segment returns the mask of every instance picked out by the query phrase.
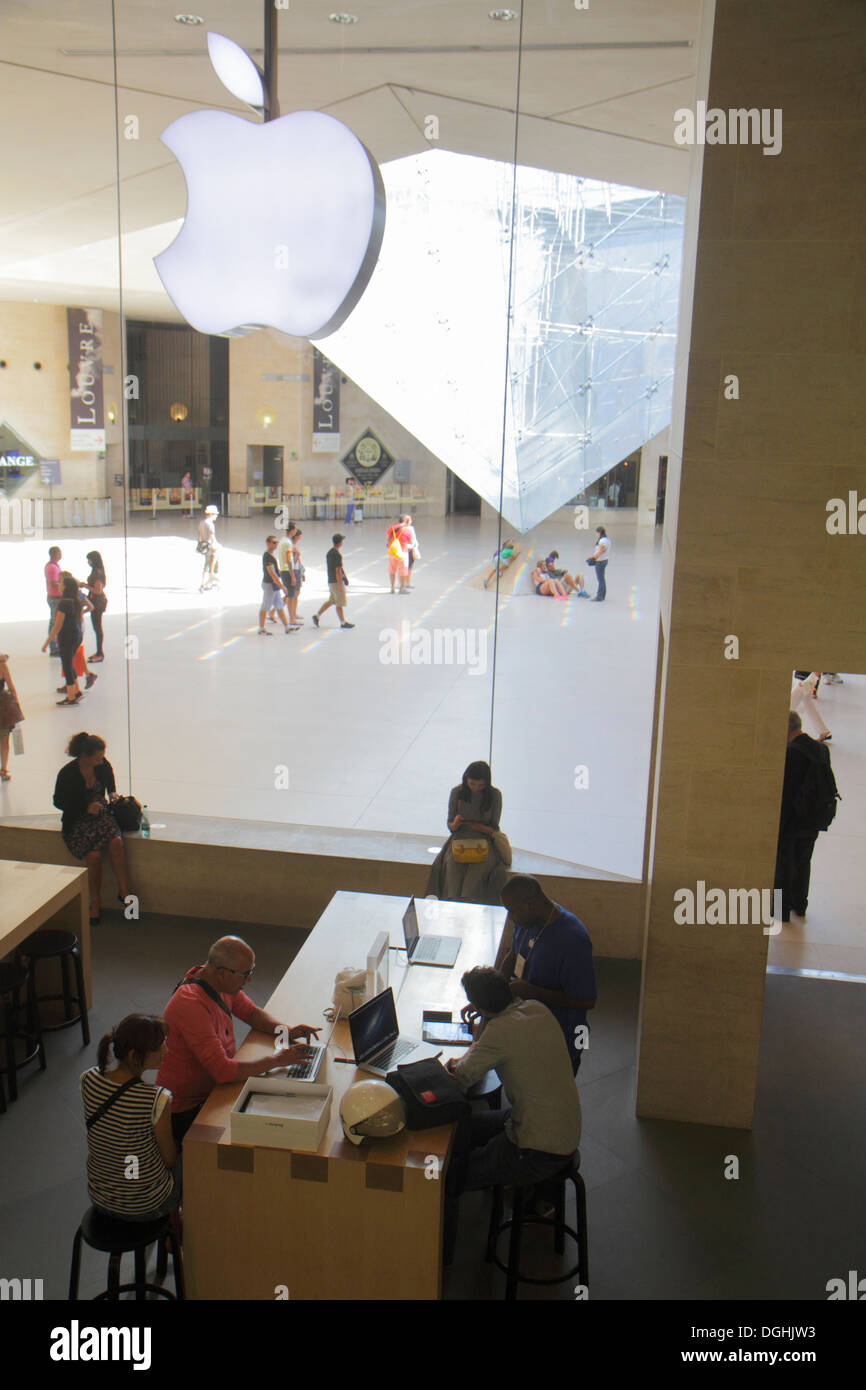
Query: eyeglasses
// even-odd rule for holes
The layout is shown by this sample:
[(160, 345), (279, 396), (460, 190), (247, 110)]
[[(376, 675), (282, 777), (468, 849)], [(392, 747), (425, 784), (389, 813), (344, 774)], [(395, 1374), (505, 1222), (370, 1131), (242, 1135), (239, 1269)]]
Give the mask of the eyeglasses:
[(255, 968), (255, 965), (246, 971), (241, 971), (228, 967), (219, 967), (226, 971), (240, 976), (245, 981), (249, 979), (254, 972)]

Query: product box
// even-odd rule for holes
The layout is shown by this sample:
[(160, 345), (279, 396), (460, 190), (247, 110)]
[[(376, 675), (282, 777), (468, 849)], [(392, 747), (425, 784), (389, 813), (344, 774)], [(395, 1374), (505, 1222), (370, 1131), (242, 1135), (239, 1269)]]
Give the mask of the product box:
[(254, 1077), (247, 1080), (231, 1112), (230, 1133), (232, 1142), (315, 1152), (320, 1146), (329, 1122), (333, 1090), (327, 1084), (299, 1082), (285, 1077)]

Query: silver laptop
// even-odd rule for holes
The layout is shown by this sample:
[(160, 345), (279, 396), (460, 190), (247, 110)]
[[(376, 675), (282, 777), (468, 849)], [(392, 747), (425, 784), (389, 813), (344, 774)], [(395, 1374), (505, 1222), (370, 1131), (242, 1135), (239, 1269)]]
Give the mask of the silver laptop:
[(310, 1044), (310, 1056), (302, 1061), (287, 1066), (274, 1069), (269, 1075), (284, 1075), (293, 1080), (308, 1082), (315, 1082), (340, 1015), (341, 1010), (337, 1009), (328, 1034), (323, 1043), (316, 1043)]
[(389, 987), (371, 1000), (363, 1004), (348, 1015), (355, 1065), (383, 1078), (398, 1064), (439, 1055), (438, 1051), (418, 1039), (400, 1035), (392, 989)]
[(419, 931), (416, 905), (413, 897), (403, 916), (403, 927), (407, 953), (407, 960), (410, 965), (427, 965), (452, 968), (456, 961), (461, 945), (461, 938), (457, 937), (428, 934), (420, 935)]

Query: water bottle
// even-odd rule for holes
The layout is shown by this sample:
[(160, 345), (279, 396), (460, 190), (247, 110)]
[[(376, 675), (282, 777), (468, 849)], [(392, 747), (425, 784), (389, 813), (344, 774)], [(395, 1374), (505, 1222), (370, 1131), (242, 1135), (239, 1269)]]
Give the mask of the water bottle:
[(148, 814), (148, 808), (146, 803), (142, 809), (142, 813), (140, 829), (140, 833), (143, 838), (150, 838), (150, 824)]

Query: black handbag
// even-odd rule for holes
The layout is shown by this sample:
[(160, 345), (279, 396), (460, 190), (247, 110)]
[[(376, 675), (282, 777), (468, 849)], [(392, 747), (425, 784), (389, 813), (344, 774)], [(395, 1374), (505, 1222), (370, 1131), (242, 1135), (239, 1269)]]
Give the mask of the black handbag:
[(110, 804), (108, 808), (122, 833), (134, 833), (140, 829), (142, 817), (142, 806), (133, 796), (123, 796)]
[(386, 1079), (403, 1101), (407, 1112), (407, 1130), (422, 1130), (456, 1122), (471, 1111), (470, 1104), (451, 1075), (435, 1057), (412, 1063), (400, 1065), (388, 1074)]
[(586, 561), (587, 564), (594, 567), (597, 563), (597, 559), (593, 556), (589, 556)]

